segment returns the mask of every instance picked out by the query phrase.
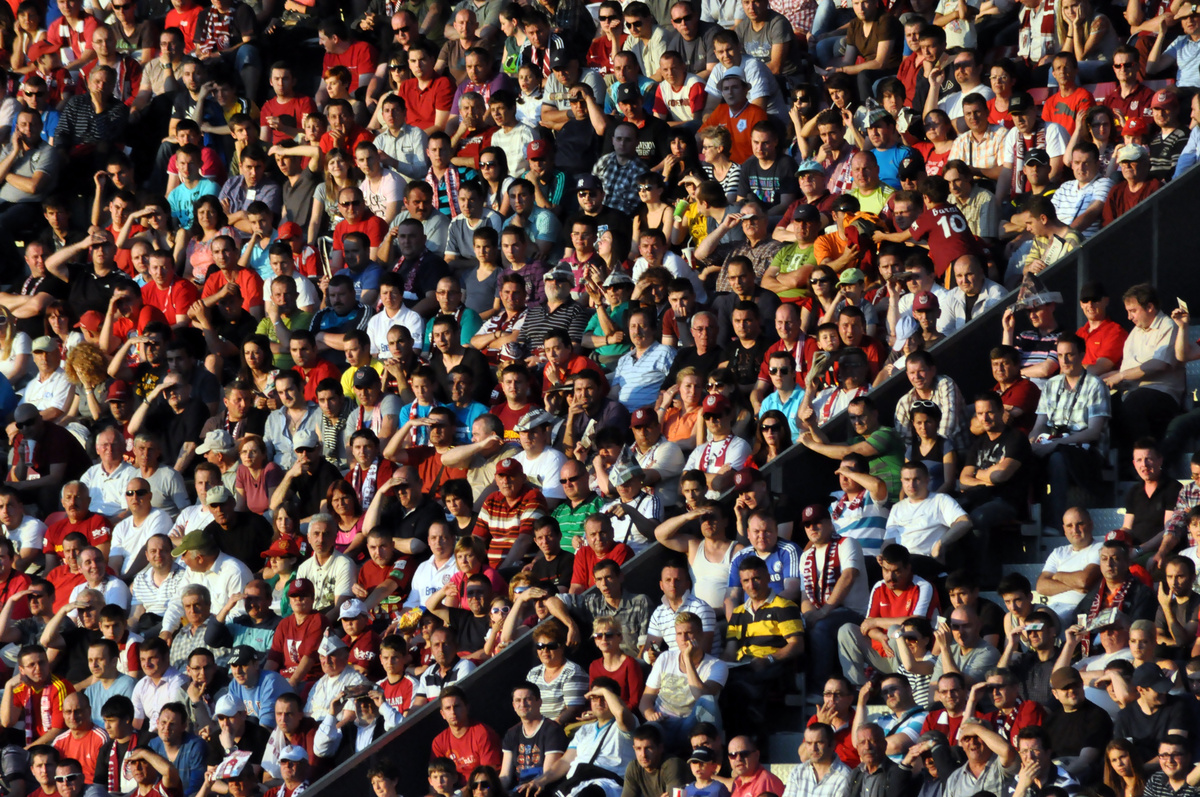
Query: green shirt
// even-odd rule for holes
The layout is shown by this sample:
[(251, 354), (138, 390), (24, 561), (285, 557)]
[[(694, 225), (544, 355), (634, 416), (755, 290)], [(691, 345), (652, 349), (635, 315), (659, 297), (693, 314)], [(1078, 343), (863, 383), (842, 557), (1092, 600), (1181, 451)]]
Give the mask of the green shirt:
[[(793, 242), (784, 245), (776, 254), (772, 261), (771, 265), (776, 266), (780, 274), (786, 274), (797, 270), (807, 265), (817, 266), (812, 243), (802, 249), (798, 244)], [(808, 295), (808, 288), (795, 288), (778, 292), (778, 296), (782, 299), (800, 298)]]
[(561, 546), (564, 551), (574, 553), (576, 549), (573, 543), (576, 537), (582, 538), (584, 534), (584, 523), (587, 517), (598, 512), (603, 502), (602, 496), (596, 495), (589, 501), (585, 502), (573, 509), (569, 500), (558, 505), (552, 512), (552, 516), (558, 523), (562, 533)]
[[(609, 318), (618, 329), (624, 329), (630, 309), (631, 303), (625, 302), (608, 310)], [(632, 348), (631, 344), (627, 340), (621, 343), (598, 346), (595, 350), (598, 355), (608, 357), (616, 357), (624, 354)], [(600, 326), (598, 314), (594, 314), (589, 320), (585, 329), (585, 334), (597, 336), (603, 336), (603, 331)]]
[(869, 472), (887, 484), (889, 501), (894, 502), (900, 498), (900, 471), (905, 460), (905, 448), (903, 440), (893, 428), (882, 426), (865, 437), (857, 436), (849, 441), (849, 445), (854, 445), (864, 440), (876, 450), (877, 454), (869, 458)]
[[(311, 323), (312, 314), (299, 310), (290, 316), (281, 316), (285, 326), (289, 331), (302, 330), (308, 329)], [(279, 343), (274, 324), (269, 317), (265, 316), (261, 319), (256, 331), (257, 334), (266, 335), (272, 343)], [(288, 352), (284, 350), (274, 355), (274, 366), (278, 369), (289, 369), (293, 367), (294, 361)]]

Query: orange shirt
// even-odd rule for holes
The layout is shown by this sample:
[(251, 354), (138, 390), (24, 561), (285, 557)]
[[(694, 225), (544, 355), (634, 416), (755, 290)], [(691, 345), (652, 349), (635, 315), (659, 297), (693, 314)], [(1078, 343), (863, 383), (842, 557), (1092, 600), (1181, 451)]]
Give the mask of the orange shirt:
[(729, 157), (735, 163), (741, 164), (754, 155), (751, 146), (751, 131), (758, 122), (768, 119), (767, 113), (759, 106), (749, 103), (737, 114), (731, 115), (729, 106), (722, 102), (704, 121), (703, 126), (717, 125), (726, 127), (732, 137), (732, 147)]

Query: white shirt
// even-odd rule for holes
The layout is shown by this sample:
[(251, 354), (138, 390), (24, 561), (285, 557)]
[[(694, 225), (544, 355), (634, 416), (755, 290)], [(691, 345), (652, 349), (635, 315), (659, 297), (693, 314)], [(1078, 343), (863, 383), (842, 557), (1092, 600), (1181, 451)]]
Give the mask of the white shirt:
[(336, 676), (322, 675), (317, 681), (309, 693), (304, 712), (319, 723), (329, 712), (330, 705), (345, 688), (354, 686), (363, 685), (370, 685), (370, 682), (353, 667), (347, 664), (344, 670)]
[(43, 522), (29, 515), (25, 515), (21, 523), (14, 529), (4, 529), (5, 534), (13, 544), (19, 554), (21, 549), (25, 548), (42, 549), (44, 538), (47, 528)]
[(124, 556), (120, 573), (125, 576), (131, 572), (134, 561), (145, 547), (149, 539), (156, 534), (168, 534), (172, 527), (172, 520), (166, 512), (156, 509), (152, 509), (140, 526), (135, 524), (133, 516), (129, 516), (120, 521), (113, 530), (111, 541), (110, 556)]
[(334, 551), (324, 565), (318, 564), (315, 554), (300, 565), (297, 572), (299, 577), (308, 579), (313, 582), (315, 590), (315, 610), (323, 612), (332, 607), (339, 598), (352, 596), (352, 588), (358, 569), (350, 558), (341, 553)]
[(32, 404), (40, 411), (53, 408), (66, 412), (74, 395), (74, 387), (67, 378), (63, 369), (60, 367), (43, 380), (39, 373), (30, 381), (21, 392), (23, 402)]
[[(939, 317), (936, 327), (938, 332), (945, 333), (952, 320), (952, 314), (950, 306), (951, 296), (950, 291), (935, 282), (929, 290), (937, 297), (939, 308)], [(915, 294), (907, 293), (899, 299), (898, 307), (899, 313), (911, 315), (911, 310)]]
[(387, 334), (390, 329), (395, 326), (402, 326), (409, 330), (413, 340), (413, 349), (417, 351), (421, 350), (424, 332), (424, 322), (420, 315), (407, 307), (401, 306), (400, 310), (393, 316), (388, 316), (386, 310), (381, 310), (370, 318), (365, 331), (370, 339), (371, 353), (381, 360), (390, 359), (391, 355), (388, 349)]
[(293, 275), (297, 289), (297, 307), (315, 312), (320, 302), (320, 297), (311, 280), (299, 273)]
[[(1061, 157), (1065, 152), (1070, 136), (1061, 125), (1051, 122), (1045, 122), (1045, 148), (1050, 158)], [(1014, 127), (1006, 134), (1002, 148), (1002, 166), (1014, 168), (1013, 159), (1016, 145), (1022, 134)]]
[(138, 469), (123, 459), (110, 475), (106, 472), (102, 464), (98, 463), (89, 468), (80, 480), (88, 486), (90, 499), (89, 508), (92, 513), (108, 516), (114, 515), (126, 509), (124, 494), (128, 482), (138, 476)]
[(679, 499), (679, 478), (682, 474), (685, 462), (685, 458), (682, 451), (677, 444), (660, 437), (659, 441), (650, 447), (645, 453), (640, 453), (635, 444), (630, 450), (636, 460), (643, 470), (656, 470), (662, 479), (653, 486), (654, 493), (658, 495), (664, 507), (676, 506)]
[(175, 525), (172, 530), (174, 533), (173, 537), (181, 538), (191, 531), (204, 529), (213, 521), (213, 517), (204, 504), (194, 504), (181, 510), (175, 521)]
[[(841, 606), (865, 616), (867, 612), (870, 590), (863, 557), (862, 549), (857, 540), (850, 537), (842, 537), (838, 543), (839, 566), (842, 574), (853, 568), (859, 572), (842, 601)], [(801, 556), (801, 587), (804, 598), (812, 602), (818, 591), (822, 589), (826, 561), (830, 553), (830, 544), (825, 544), (819, 556), (815, 547), (811, 545), (804, 550)], [(810, 571), (815, 567), (816, 583), (809, 578)]]
[(420, 563), (414, 572), (408, 597), (403, 604), (403, 608), (408, 609), (426, 605), (426, 600), (447, 584), (454, 574), (459, 571), (454, 557), (450, 556), (442, 566), (436, 566), (432, 557)]
[[(680, 654), (678, 650), (670, 650), (658, 656), (646, 681), (646, 687), (658, 690), (655, 700), (655, 708), (659, 711), (674, 717), (687, 716), (697, 697), (692, 693), (680, 663)], [(723, 686), (727, 682), (729, 672), (727, 663), (705, 653), (696, 669), (697, 675), (702, 683), (715, 682)]]
[[(182, 581), (179, 586), (179, 596), (191, 584), (203, 585), (209, 589), (212, 606), (223, 607), (232, 595), (243, 591), (246, 584), (253, 580), (253, 575), (244, 563), (222, 552), (217, 557), (208, 571), (200, 572), (188, 568)], [(183, 617), (183, 609), (181, 599), (176, 596), (169, 601), (162, 625), (163, 629), (173, 632), (177, 630)], [(236, 607), (227, 618), (243, 613), (242, 607)]]
[[(1043, 572), (1052, 575), (1062, 572), (1080, 572), (1090, 565), (1099, 565), (1099, 554), (1103, 541), (1097, 541), (1077, 552), (1069, 544), (1055, 548), (1049, 555), (1043, 567)], [(1086, 592), (1078, 590), (1069, 590), (1047, 598), (1047, 605), (1056, 612), (1073, 610), (1085, 596)]]
[(934, 493), (918, 503), (906, 498), (895, 504), (890, 512), (883, 543), (894, 541), (903, 545), (913, 554), (931, 556), (934, 543), (942, 539), (953, 523), (966, 515), (962, 507), (949, 495), (942, 493)]
[(527, 452), (523, 450), (514, 457), (522, 466), (528, 479), (532, 485), (539, 488), (547, 499), (565, 500), (566, 497), (561, 484), (560, 471), (567, 458), (564, 453), (548, 446), (534, 459), (530, 459)]
[(740, 470), (752, 454), (752, 449), (746, 440), (731, 434), (723, 440), (710, 442), (695, 448), (688, 457), (684, 470), (699, 469), (706, 473), (717, 474), (725, 464), (731, 465), (734, 470)]
[(142, 677), (135, 686), (131, 698), (134, 708), (135, 719), (145, 719), (147, 724), (142, 727), (154, 728), (161, 708), (168, 702), (186, 701), (186, 688), (188, 677), (169, 666), (157, 684), (153, 683), (149, 677)]
[[(131, 592), (127, 585), (120, 579), (114, 576), (107, 576), (98, 589), (104, 596), (106, 604), (117, 604), (128, 611), (131, 604)], [(74, 602), (81, 591), (91, 588), (85, 581), (73, 587), (67, 602)], [(68, 615), (74, 617), (77, 613), (73, 609)]]

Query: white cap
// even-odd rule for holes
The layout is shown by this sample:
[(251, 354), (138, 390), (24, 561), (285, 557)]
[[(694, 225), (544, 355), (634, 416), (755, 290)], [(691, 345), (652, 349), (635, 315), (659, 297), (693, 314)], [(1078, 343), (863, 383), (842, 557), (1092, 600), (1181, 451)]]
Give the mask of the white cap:
[(342, 603), (339, 610), (339, 619), (345, 619), (359, 617), (367, 613), (361, 600), (355, 598), (351, 598)]
[(328, 656), (339, 650), (348, 649), (346, 643), (339, 637), (335, 635), (327, 635), (322, 641), (318, 649), (320, 655)]
[(309, 758), (304, 748), (296, 745), (290, 745), (285, 747), (278, 753), (277, 760), (282, 761), (289, 761), (296, 762), (305, 761)]
[(227, 693), (216, 701), (214, 712), (214, 717), (232, 717), (239, 713), (245, 713), (245, 707), (242, 701)]

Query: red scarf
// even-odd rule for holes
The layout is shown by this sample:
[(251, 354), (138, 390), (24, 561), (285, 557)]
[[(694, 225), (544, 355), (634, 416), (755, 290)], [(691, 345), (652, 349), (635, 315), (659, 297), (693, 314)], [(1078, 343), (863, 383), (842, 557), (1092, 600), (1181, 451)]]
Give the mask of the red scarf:
[(804, 575), (812, 590), (810, 600), (818, 608), (824, 607), (829, 601), (842, 570), (840, 562), (840, 555), (839, 546), (841, 539), (836, 533), (829, 542), (826, 548), (826, 555), (820, 579), (818, 577), (816, 562), (817, 550), (813, 548), (810, 555), (804, 558)]
[[(724, 466), (727, 453), (733, 439), (733, 435), (729, 434), (724, 440), (706, 443), (700, 461), (701, 467), (704, 472), (715, 472)], [(721, 446), (718, 453), (715, 446), (719, 444)]]
[[(1088, 624), (1095, 619), (1103, 608), (1105, 603), (1105, 597), (1108, 591), (1106, 582), (1102, 579), (1098, 589), (1097, 594), (1089, 608), (1086, 619)], [(1112, 595), (1111, 605), (1121, 611), (1125, 602), (1129, 588), (1132, 583), (1132, 575)], [(1085, 636), (1081, 641), (1081, 648), (1084, 658), (1090, 654), (1091, 642), (1091, 634), (1085, 631)]]
[[(1043, 35), (1049, 35), (1054, 33), (1055, 16), (1055, 0), (1042, 0), (1042, 14), (1040, 26), (1040, 33)], [(1031, 26), (1032, 17), (1034, 12), (1034, 8), (1026, 7), (1022, 10), (1021, 21), (1021, 26), (1026, 27)]]
[(844, 513), (848, 511), (857, 511), (861, 509), (865, 503), (867, 492), (865, 488), (856, 498), (849, 498), (848, 494), (844, 493), (835, 504), (831, 512), (831, 516), (833, 520), (837, 520), (841, 518)]
[(1018, 697), (1011, 711), (1007, 714), (997, 709), (995, 721), (995, 731), (1006, 740), (1011, 741), (1011, 734), (1020, 710), (1024, 700)]

